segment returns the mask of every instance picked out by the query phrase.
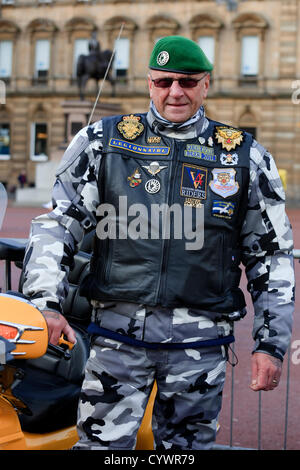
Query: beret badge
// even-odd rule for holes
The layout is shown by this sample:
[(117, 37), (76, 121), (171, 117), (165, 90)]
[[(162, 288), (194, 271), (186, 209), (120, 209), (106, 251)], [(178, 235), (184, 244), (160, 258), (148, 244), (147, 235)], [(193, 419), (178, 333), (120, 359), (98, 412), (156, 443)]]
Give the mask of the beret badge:
[(166, 51), (162, 51), (158, 54), (157, 59), (157, 61), (158, 65), (162, 66), (168, 63), (169, 59), (169, 53)]

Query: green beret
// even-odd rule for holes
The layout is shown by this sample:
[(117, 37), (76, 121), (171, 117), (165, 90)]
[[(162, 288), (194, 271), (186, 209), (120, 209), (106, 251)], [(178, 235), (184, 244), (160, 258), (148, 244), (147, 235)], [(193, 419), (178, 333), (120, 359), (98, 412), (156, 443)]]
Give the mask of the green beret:
[(154, 47), (150, 58), (149, 65), (150, 69), (167, 71), (172, 72), (190, 74), (213, 70), (213, 66), (209, 61), (201, 48), (197, 44), (197, 43), (187, 38), (180, 36), (167, 36), (157, 41)]

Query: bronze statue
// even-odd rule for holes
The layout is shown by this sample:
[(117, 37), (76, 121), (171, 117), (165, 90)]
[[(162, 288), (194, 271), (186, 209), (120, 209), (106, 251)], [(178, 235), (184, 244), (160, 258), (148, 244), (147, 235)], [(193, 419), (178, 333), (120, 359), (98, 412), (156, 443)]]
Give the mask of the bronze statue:
[[(77, 62), (77, 67), (76, 72), (78, 87), (79, 87), (80, 99), (84, 101), (84, 91), (87, 81), (91, 78), (95, 79), (98, 87), (98, 81), (104, 78), (110, 59), (111, 59), (112, 51), (108, 50), (101, 51), (100, 44), (96, 37), (96, 32), (93, 32), (90, 40), (88, 45), (89, 49), (89, 55), (80, 55)], [(112, 93), (114, 96), (115, 86), (115, 82), (111, 75), (111, 71), (109, 71), (107, 75), (107, 80), (111, 83), (112, 87)]]

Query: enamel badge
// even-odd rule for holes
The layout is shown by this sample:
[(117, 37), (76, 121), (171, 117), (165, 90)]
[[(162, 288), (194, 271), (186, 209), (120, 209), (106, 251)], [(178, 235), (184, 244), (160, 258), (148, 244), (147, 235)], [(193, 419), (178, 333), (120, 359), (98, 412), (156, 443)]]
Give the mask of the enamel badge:
[(213, 180), (208, 184), (213, 192), (225, 198), (229, 196), (233, 195), (237, 193), (239, 189), (239, 184), (235, 180), (236, 170), (232, 168), (228, 169), (212, 169)]
[(229, 154), (231, 153), (227, 154), (222, 153), (220, 156), (220, 160), (222, 164), (226, 166), (237, 165), (238, 161), (238, 155), (237, 153)]
[(159, 181), (156, 179), (150, 179), (152, 180), (148, 180), (145, 184), (145, 188), (148, 193), (153, 194), (154, 194), (160, 191), (161, 186)]
[(222, 148), (225, 148), (228, 152), (233, 149), (235, 149), (237, 145), (240, 145), (243, 140), (243, 131), (238, 130), (231, 127), (219, 126), (216, 127), (216, 132), (215, 136), (218, 143), (222, 144)]
[(138, 168), (136, 168), (133, 174), (127, 178), (130, 183), (129, 182), (130, 187), (134, 187), (133, 188), (137, 186), (142, 182), (141, 175), (141, 174)]
[(166, 166), (161, 166), (158, 161), (157, 163), (156, 161), (154, 162), (152, 162), (148, 165), (143, 165), (142, 167), (146, 169), (152, 176), (154, 176), (160, 172), (162, 170), (168, 167)]
[(140, 117), (132, 114), (128, 116), (123, 116), (122, 121), (120, 121), (117, 125), (117, 127), (120, 133), (128, 140), (132, 140), (136, 139), (139, 135), (141, 135), (144, 130), (144, 126), (140, 121)]
[(147, 142), (152, 144), (155, 143), (160, 143), (161, 139), (161, 137), (157, 136), (150, 136), (147, 138)]

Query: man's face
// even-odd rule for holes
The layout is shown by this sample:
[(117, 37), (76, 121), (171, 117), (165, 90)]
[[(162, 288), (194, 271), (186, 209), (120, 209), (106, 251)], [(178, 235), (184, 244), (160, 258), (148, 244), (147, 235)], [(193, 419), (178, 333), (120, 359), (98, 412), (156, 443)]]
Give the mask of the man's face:
[[(209, 75), (204, 72), (197, 74), (190, 75), (154, 70), (150, 70), (148, 77), (148, 86), (149, 84), (150, 97), (153, 101), (157, 110), (163, 118), (173, 122), (184, 122), (193, 116), (202, 104), (207, 95), (209, 86)], [(184, 88), (180, 86), (178, 81), (173, 81), (172, 85), (168, 88), (159, 88), (155, 86), (152, 80), (166, 77), (175, 79), (184, 78), (194, 78), (198, 80), (204, 77), (194, 88)]]

